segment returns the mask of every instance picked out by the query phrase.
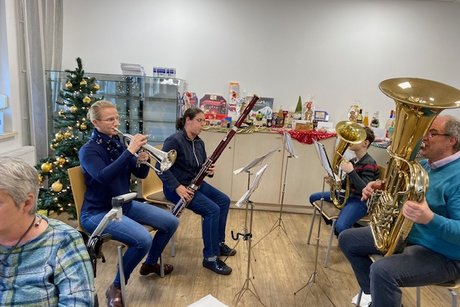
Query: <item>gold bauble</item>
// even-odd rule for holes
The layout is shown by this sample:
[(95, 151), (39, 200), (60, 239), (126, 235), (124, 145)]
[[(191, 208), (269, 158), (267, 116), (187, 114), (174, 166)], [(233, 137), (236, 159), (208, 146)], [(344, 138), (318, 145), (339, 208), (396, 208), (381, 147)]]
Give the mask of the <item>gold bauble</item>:
[(52, 163), (46, 162), (41, 165), (41, 169), (44, 173), (48, 173), (52, 171), (53, 165)]
[(80, 126), (80, 130), (86, 130), (87, 128), (87, 127), (86, 123), (82, 123)]
[(52, 142), (50, 145), (50, 149), (54, 151), (55, 150), (55, 146)]
[(67, 81), (65, 84), (65, 88), (67, 89), (71, 89), (73, 85), (72, 85), (71, 81)]
[(58, 115), (61, 117), (64, 117), (65, 116), (64, 111), (65, 110), (61, 109), (58, 111)]
[(57, 193), (61, 191), (63, 187), (62, 183), (58, 180), (52, 184), (51, 187), (52, 191), (56, 192)]
[(80, 82), (80, 86), (86, 86), (87, 85), (87, 81), (84, 79)]
[(79, 109), (75, 106), (71, 106), (70, 108), (70, 112), (72, 113), (76, 113), (78, 110)]
[(100, 88), (99, 84), (95, 83), (93, 86), (93, 89), (96, 91), (100, 89)]
[(66, 159), (65, 158), (61, 156), (62, 157), (57, 157), (56, 160), (57, 164), (61, 167), (66, 163)]
[(70, 131), (66, 131), (64, 134), (64, 137), (67, 138), (68, 138), (72, 137), (72, 133)]
[(44, 177), (42, 175), (38, 175), (38, 178), (39, 184), (43, 184), (44, 180)]
[(59, 132), (55, 134), (55, 140), (59, 142), (60, 141), (63, 139), (63, 134)]
[(88, 104), (91, 102), (91, 98), (87, 96), (86, 96), (82, 99), (83, 103)]

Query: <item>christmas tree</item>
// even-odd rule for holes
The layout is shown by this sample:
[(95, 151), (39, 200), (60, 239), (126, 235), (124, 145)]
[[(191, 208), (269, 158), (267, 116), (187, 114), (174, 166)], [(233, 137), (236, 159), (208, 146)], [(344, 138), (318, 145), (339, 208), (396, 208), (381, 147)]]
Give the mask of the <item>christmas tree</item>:
[(86, 77), (82, 65), (81, 59), (77, 58), (77, 68), (74, 70), (64, 70), (67, 73), (65, 86), (59, 93), (59, 97), (56, 102), (60, 107), (53, 121), (54, 131), (56, 132), (50, 144), (51, 155), (41, 160), (36, 167), (39, 172), (39, 178), (41, 185), (38, 201), (38, 209), (41, 210), (53, 211), (59, 214), (63, 212), (67, 212), (74, 218), (76, 218), (76, 214), (73, 197), (67, 172), (67, 169), (79, 165), (78, 152), (81, 146), (87, 142), (93, 127), (90, 121), (86, 116), (88, 110), (92, 103), (103, 98), (94, 95), (100, 88), (95, 79)]

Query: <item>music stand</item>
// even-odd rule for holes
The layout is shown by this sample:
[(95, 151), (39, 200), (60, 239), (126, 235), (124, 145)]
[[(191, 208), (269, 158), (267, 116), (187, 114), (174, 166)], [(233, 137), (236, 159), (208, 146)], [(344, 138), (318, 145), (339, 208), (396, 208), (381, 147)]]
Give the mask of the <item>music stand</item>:
[[(132, 200), (137, 197), (137, 193), (132, 192), (117, 196), (112, 198), (112, 209), (106, 214), (93, 232), (88, 240), (87, 248), (91, 257), (91, 261), (93, 266), (94, 273), (96, 276), (96, 270), (97, 256), (100, 252), (96, 250), (101, 248), (102, 243), (106, 238), (102, 233), (110, 222), (113, 220), (119, 220), (123, 217), (122, 210), (122, 206), (123, 204)], [(121, 244), (118, 248), (118, 268), (120, 276), (120, 283), (122, 295), (122, 300), (125, 307), (127, 306), (126, 297), (125, 283), (125, 279), (123, 267), (122, 250)]]
[[(306, 284), (293, 293), (295, 295), (303, 289), (307, 287), (311, 288), (316, 281), (316, 277), (318, 273), (317, 267), (318, 267), (319, 248), (319, 244), (321, 228), (321, 218), (318, 223), (316, 240), (315, 255), (314, 271), (310, 276)], [(333, 172), (325, 147), (322, 143), (315, 141), (314, 140), (314, 144), (319, 158), (323, 167), (326, 171), (328, 175), (336, 180), (338, 176)], [(319, 212), (321, 217), (321, 214), (323, 211), (324, 195), (326, 179), (324, 176), (322, 186), (322, 193), (320, 201), (320, 208)]]
[[(316, 281), (316, 277), (318, 273), (318, 269), (317, 271), (318, 266), (319, 248), (319, 244), (321, 228), (321, 217), (318, 222), (316, 240), (315, 255), (314, 270), (313, 272), (310, 276), (306, 284), (304, 285), (296, 291), (294, 292), (294, 296), (295, 295), (303, 289), (307, 287), (307, 285), (310, 289)], [(322, 191), (322, 195), (320, 201), (320, 217), (323, 209), (324, 197), (324, 193), (326, 178), (323, 178)]]
[(284, 199), (286, 183), (288, 164), (290, 158), (299, 158), (295, 153), (294, 148), (290, 134), (284, 130), (283, 134), (284, 142), (284, 147), (288, 153), (286, 159), (286, 163), (283, 181), (282, 191), (280, 205), (279, 216), (277, 220), (273, 225), (269, 231), (259, 241), (254, 244), (254, 248), (258, 244), (271, 233), (278, 228), (282, 229), (284, 233), (294, 247), (288, 235), (282, 218), (284, 203)]
[[(256, 167), (260, 166), (264, 160), (265, 160), (272, 156), (275, 152), (279, 150), (279, 148), (276, 148), (263, 155), (256, 158), (245, 166), (236, 170), (232, 171), (236, 175), (244, 172), (247, 173), (247, 190), (249, 190), (251, 185), (250, 180), (252, 174), (251, 170)], [(233, 249), (235, 249), (238, 245), (240, 241), (241, 236), (241, 233), (237, 233), (237, 234), (236, 238), (233, 231), (231, 231), (231, 235), (233, 239), (237, 241)], [(246, 202), (245, 221), (244, 227), (242, 231), (247, 234), (248, 205)], [(224, 263), (226, 261), (229, 256), (228, 256), (224, 259)]]
[[(252, 235), (253, 213), (254, 205), (250, 198), (253, 193), (258, 187), (263, 174), (268, 166), (266, 163), (257, 173), (252, 184), (249, 188), (244, 194), (238, 201), (235, 205), (240, 208), (244, 204), (246, 204), (246, 208), (250, 207), (250, 212), (249, 231), (242, 234), (244, 240), (248, 241), (247, 248), (248, 246), (247, 267), (247, 272), (245, 281), (241, 289), (235, 296), (236, 301), (234, 306), (236, 306), (246, 291), (250, 291), (258, 300), (263, 306), (265, 306), (261, 300), (257, 292), (254, 284), (251, 278), (249, 277), (251, 269), (251, 255)], [(254, 291), (250, 288), (251, 284)]]

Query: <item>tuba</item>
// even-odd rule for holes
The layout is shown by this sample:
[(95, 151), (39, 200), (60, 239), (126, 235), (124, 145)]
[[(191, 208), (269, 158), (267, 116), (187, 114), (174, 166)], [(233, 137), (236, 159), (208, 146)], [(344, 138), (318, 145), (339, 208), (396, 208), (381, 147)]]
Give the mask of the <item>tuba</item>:
[(396, 109), (394, 125), (394, 132), (391, 139), (391, 145), (386, 149), (390, 157), (383, 181), (384, 185), (383, 190), (375, 191), (368, 201), (370, 220), (370, 225), (376, 248), (386, 256), (394, 253), (401, 252), (404, 247), (405, 241), (413, 225), (412, 221), (405, 219), (401, 210), (404, 203), (409, 200), (420, 202), (425, 196), (429, 181), (427, 172), (415, 159), (425, 135), (436, 117), (442, 110), (460, 107), (460, 90), (438, 82), (423, 79), (411, 78), (395, 78), (382, 81), (379, 85), (380, 90), (386, 95), (394, 100), (396, 104)]
[[(176, 160), (177, 154), (175, 150), (170, 150), (169, 152), (165, 152), (152, 146), (148, 144), (142, 145), (142, 150), (146, 151), (152, 160), (156, 160), (160, 165), (160, 169), (157, 169), (155, 166), (148, 162), (141, 162), (141, 164), (145, 164), (155, 171), (156, 173), (161, 174), (172, 166)], [(126, 134), (121, 132), (120, 130), (116, 129), (117, 132), (122, 135), (125, 146), (128, 146), (130, 141), (134, 137), (130, 134)]]
[(366, 139), (366, 131), (359, 124), (349, 121), (339, 121), (335, 128), (337, 135), (339, 138), (339, 142), (336, 147), (333, 159), (332, 170), (335, 176), (330, 184), (330, 194), (333, 204), (340, 210), (345, 204), (349, 196), (350, 188), (350, 184), (348, 176), (346, 176), (345, 191), (342, 186), (342, 178), (340, 168), (340, 164), (344, 159), (343, 155), (350, 144), (358, 144), (362, 142)]

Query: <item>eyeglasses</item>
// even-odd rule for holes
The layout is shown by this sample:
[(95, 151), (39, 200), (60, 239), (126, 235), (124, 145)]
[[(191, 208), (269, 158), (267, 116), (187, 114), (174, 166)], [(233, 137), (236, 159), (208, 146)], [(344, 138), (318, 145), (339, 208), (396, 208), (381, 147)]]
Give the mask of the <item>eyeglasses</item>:
[(117, 121), (119, 122), (120, 120), (118, 116), (116, 117), (112, 117), (105, 119), (98, 120), (101, 121), (112, 123), (115, 123), (113, 122)]
[(426, 135), (426, 137), (430, 139), (431, 138), (435, 136), (450, 136), (450, 134), (443, 133), (429, 132)]

